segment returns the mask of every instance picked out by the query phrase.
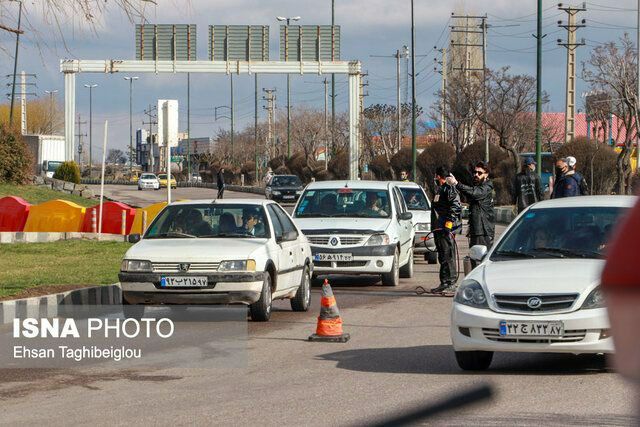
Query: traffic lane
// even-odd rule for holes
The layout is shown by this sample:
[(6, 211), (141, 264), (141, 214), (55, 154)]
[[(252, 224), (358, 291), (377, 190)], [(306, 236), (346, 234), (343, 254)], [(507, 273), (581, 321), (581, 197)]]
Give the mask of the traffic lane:
[[(105, 196), (109, 198), (126, 204), (140, 207), (144, 207), (156, 203), (167, 201), (167, 189), (153, 190), (138, 190), (136, 185), (104, 185)], [(176, 189), (172, 189), (172, 201), (180, 200), (215, 199), (217, 195), (217, 189), (204, 188), (200, 187), (179, 187)], [(225, 191), (224, 197), (235, 199), (241, 198), (258, 199), (264, 199), (263, 195), (241, 192)], [(95, 195), (99, 196), (100, 192), (100, 185), (89, 185)]]
[(449, 337), (450, 298), (405, 296), (386, 297), (382, 303), (372, 303), (380, 298), (364, 294), (360, 306), (350, 307), (343, 296), (337, 296), (346, 332), (351, 333), (351, 340), (344, 344), (306, 342), (306, 338), (315, 330), (315, 312), (297, 317), (295, 321), (288, 321), (277, 311), (271, 323), (252, 324), (248, 346), (248, 362), (245, 368), (235, 369), (213, 366), (209, 369), (170, 369), (171, 360), (167, 360), (167, 369), (148, 371), (71, 372), (43, 375), (40, 381), (26, 383), (20, 380), (2, 385), (3, 423), (89, 424), (106, 425), (133, 419), (142, 424), (191, 424), (195, 423), (287, 425), (341, 425), (372, 422), (396, 412), (403, 413), (482, 383), (490, 383), (495, 392), (494, 401), (479, 407), (455, 411), (436, 421), (448, 425), (486, 424), (497, 425), (581, 424), (632, 424), (633, 405), (632, 388), (617, 375), (602, 368), (592, 356), (509, 354), (497, 354), (491, 369), (483, 373), (468, 373), (457, 368)]

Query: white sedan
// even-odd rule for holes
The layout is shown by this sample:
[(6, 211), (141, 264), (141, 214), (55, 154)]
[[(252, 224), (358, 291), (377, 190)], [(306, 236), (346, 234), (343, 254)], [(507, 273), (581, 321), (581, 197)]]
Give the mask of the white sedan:
[(472, 259), (482, 262), (464, 279), (455, 296), (452, 311), (451, 336), (458, 364), (464, 370), (480, 370), (489, 368), (495, 351), (519, 352), (572, 353), (610, 353), (614, 351), (607, 313), (599, 283), (605, 250), (613, 228), (620, 220), (621, 215), (635, 204), (636, 197), (627, 196), (591, 196), (556, 199), (538, 203), (521, 213), (489, 252), (485, 246), (475, 246), (470, 249)]
[(269, 321), (273, 299), (290, 299), (293, 311), (307, 311), (310, 298), (310, 279), (313, 268), (310, 248), (306, 238), (295, 225), (289, 216), (278, 204), (269, 201), (232, 199), (228, 200), (175, 202), (164, 208), (152, 223), (141, 240), (139, 235), (131, 236), (130, 241), (137, 243), (126, 252), (119, 276), (122, 288), (125, 310), (136, 304), (245, 304), (249, 306), (252, 319), (258, 321)]
[(140, 177), (138, 181), (138, 190), (148, 189), (152, 189), (157, 190), (160, 188), (160, 183), (158, 178), (155, 174), (149, 173), (143, 173)]

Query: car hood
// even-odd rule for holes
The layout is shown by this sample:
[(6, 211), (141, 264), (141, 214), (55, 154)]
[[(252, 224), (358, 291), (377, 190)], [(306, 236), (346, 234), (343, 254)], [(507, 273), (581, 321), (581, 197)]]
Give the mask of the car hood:
[(200, 239), (186, 238), (178, 239), (144, 239), (133, 246), (126, 253), (125, 258), (129, 259), (146, 260), (154, 262), (217, 262), (225, 260), (248, 259), (256, 251), (263, 248), (268, 239), (248, 238), (204, 238)]
[(520, 260), (495, 262), (489, 261), (481, 265), (479, 269), (468, 277), (477, 280), (481, 280), (485, 283), (490, 294), (501, 293), (582, 293), (596, 285), (599, 281), (601, 272), (604, 265), (604, 260), (592, 259), (541, 259), (539, 260)]
[(306, 234), (312, 234), (309, 232), (322, 232), (323, 234), (352, 233), (364, 233), (383, 232), (389, 227), (390, 218), (349, 218), (341, 217), (339, 218), (295, 218), (295, 221), (299, 228)]

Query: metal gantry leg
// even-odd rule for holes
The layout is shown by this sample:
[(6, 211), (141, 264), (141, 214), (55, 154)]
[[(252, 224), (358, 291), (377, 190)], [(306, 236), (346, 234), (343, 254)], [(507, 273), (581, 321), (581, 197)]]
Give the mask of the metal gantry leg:
[(65, 160), (72, 161), (74, 157), (75, 150), (74, 143), (75, 105), (75, 81), (76, 74), (73, 72), (66, 72), (65, 74)]
[(361, 76), (359, 72), (355, 73), (349, 75), (349, 180), (357, 180), (359, 176), (359, 162), (360, 134), (359, 129), (360, 125), (359, 106)]

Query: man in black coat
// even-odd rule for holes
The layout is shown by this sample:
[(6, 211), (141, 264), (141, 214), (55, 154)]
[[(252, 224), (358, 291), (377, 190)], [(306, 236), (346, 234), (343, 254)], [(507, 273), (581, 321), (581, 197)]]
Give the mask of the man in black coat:
[(455, 186), (462, 196), (464, 196), (469, 204), (469, 231), (468, 235), (470, 239), (469, 246), (482, 245), (486, 246), (488, 249), (492, 246), (495, 234), (495, 222), (493, 192), (493, 184), (489, 178), (490, 169), (487, 163), (483, 162), (477, 162), (474, 168), (473, 181), (474, 186), (469, 186), (458, 182), (453, 176), (447, 179), (448, 183)]
[(454, 231), (460, 227), (461, 207), (460, 198), (458, 193), (454, 187), (446, 183), (446, 178), (451, 174), (446, 166), (441, 166), (436, 169), (435, 178), (437, 186), (437, 191), (432, 203), (431, 214), (431, 223), (440, 266), (439, 278), (440, 282), (439, 286), (430, 291), (434, 293), (447, 292), (453, 292), (455, 289), (455, 283), (457, 279), (457, 271), (455, 259), (455, 252)]
[(224, 194), (224, 189), (225, 185), (224, 178), (224, 168), (220, 168), (217, 175), (217, 184), (218, 192), (217, 197), (218, 199), (222, 199)]
[(527, 157), (524, 161), (523, 171), (516, 175), (514, 182), (515, 195), (515, 203), (517, 207), (518, 213), (522, 211), (531, 205), (543, 199), (543, 193), (539, 176), (535, 173), (536, 163), (531, 157)]

